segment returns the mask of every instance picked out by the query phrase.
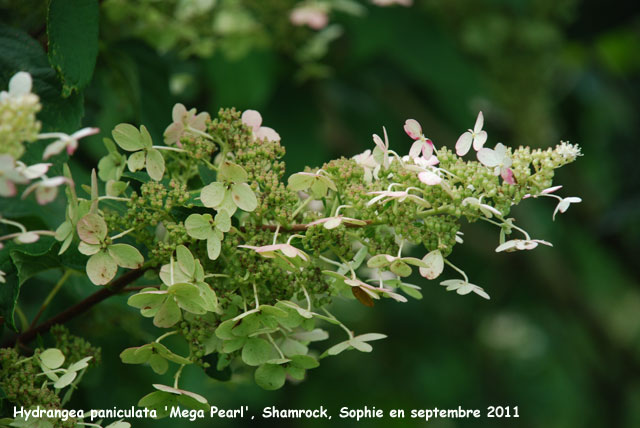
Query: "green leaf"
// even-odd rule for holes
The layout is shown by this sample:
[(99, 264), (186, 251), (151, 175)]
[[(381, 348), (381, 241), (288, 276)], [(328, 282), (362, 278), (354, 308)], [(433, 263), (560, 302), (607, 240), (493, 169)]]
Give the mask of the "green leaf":
[(198, 239), (207, 239), (211, 232), (212, 227), (211, 223), (213, 219), (210, 214), (199, 215), (201, 214), (190, 214), (185, 221), (185, 226), (188, 236)]
[(396, 260), (390, 265), (389, 269), (394, 273), (402, 277), (406, 277), (411, 275), (412, 271), (411, 267), (407, 264), (405, 263), (401, 260)]
[(205, 282), (197, 283), (198, 289), (199, 287), (201, 297), (203, 302), (203, 307), (208, 311), (214, 312), (218, 310), (218, 301), (217, 296), (214, 290)]
[(27, 245), (18, 245), (12, 242), (6, 243), (6, 247), (0, 251), (0, 268), (6, 275), (5, 279), (6, 283), (0, 283), (0, 313), (4, 318), (7, 325), (14, 330), (16, 330), (14, 319), (14, 310), (20, 293), (21, 287), (27, 280), (36, 274), (45, 270), (60, 266), (60, 261), (56, 253), (55, 246), (52, 250), (55, 241), (48, 237), (42, 237), (38, 242)]
[(289, 365), (286, 369), (287, 374), (293, 378), (293, 379), (302, 380), (304, 379), (306, 371), (304, 369)]
[(285, 368), (279, 365), (269, 364), (264, 364), (257, 368), (253, 376), (257, 385), (266, 390), (276, 390), (280, 388), (284, 385), (286, 377), (286, 372)]
[(166, 292), (159, 292), (154, 288), (147, 288), (138, 293), (134, 295), (130, 296), (127, 302), (130, 306), (141, 309), (145, 308), (150, 309), (160, 306), (166, 298), (167, 296)]
[(143, 169), (145, 165), (146, 159), (146, 155), (144, 151), (138, 151), (130, 155), (127, 161), (127, 166), (130, 172), (134, 172)]
[(252, 212), (257, 208), (258, 202), (254, 193), (250, 186), (246, 183), (240, 183), (234, 184), (231, 188), (231, 193), (233, 200), (237, 207), (247, 212)]
[(405, 283), (401, 283), (399, 280), (399, 288), (405, 293), (409, 296), (419, 300), (423, 298), (422, 294), (419, 290), (421, 288), (412, 284)]
[(218, 206), (223, 202), (225, 195), (227, 191), (225, 184), (221, 182), (214, 182), (204, 187), (201, 191), (200, 198), (205, 207), (214, 208)]
[(116, 125), (112, 132), (112, 136), (115, 142), (124, 150), (134, 152), (143, 149), (142, 137), (139, 130), (133, 125), (126, 123), (123, 123)]
[(81, 218), (78, 222), (77, 227), (77, 233), (81, 240), (89, 244), (99, 244), (103, 241), (107, 234), (107, 226), (105, 220), (97, 214), (89, 213)]
[(68, 96), (74, 91), (82, 90), (91, 80), (96, 62), (98, 51), (98, 24), (99, 11), (98, 0), (50, 0), (48, 9), (47, 24), (47, 33), (49, 45), (49, 60), (52, 66), (58, 71), (63, 83), (63, 96)]
[(148, 361), (152, 354), (152, 349), (150, 345), (145, 345), (141, 347), (136, 347), (128, 348), (124, 350), (120, 353), (120, 357), (121, 361), (125, 364), (143, 364)]
[(94, 357), (90, 356), (77, 361), (69, 366), (67, 369), (69, 371), (73, 371), (77, 372), (89, 366), (89, 361)]
[(139, 250), (132, 246), (127, 244), (113, 244), (106, 247), (109, 253), (118, 266), (130, 269), (136, 269), (141, 267), (145, 261)]
[(318, 199), (326, 196), (328, 189), (328, 187), (325, 181), (319, 179), (319, 178), (315, 178), (311, 187), (311, 193), (314, 198)]
[(147, 151), (146, 162), (147, 172), (152, 179), (156, 181), (160, 181), (164, 174), (165, 168), (165, 164), (164, 159), (162, 155), (159, 150), (155, 149), (150, 149)]
[(195, 271), (195, 260), (193, 256), (189, 250), (183, 245), (179, 245), (176, 249), (177, 260), (180, 267), (187, 276), (192, 277)]
[(243, 348), (241, 356), (243, 361), (248, 365), (253, 366), (258, 366), (263, 364), (272, 359), (278, 357), (272, 345), (264, 339), (258, 338), (249, 338)]
[(168, 393), (160, 391), (155, 391), (151, 393), (146, 395), (139, 400), (138, 405), (140, 407), (147, 407), (145, 408), (156, 410), (158, 418), (166, 417), (170, 414), (170, 410), (172, 404), (176, 403), (175, 397)]
[(81, 241), (78, 246), (78, 252), (85, 255), (90, 256), (95, 254), (101, 250), (101, 245), (99, 244), (87, 244), (86, 242), (82, 241)]
[(143, 125), (141, 125), (140, 128), (141, 143), (143, 147), (147, 149), (151, 149), (153, 145), (152, 139), (150, 134), (146, 127)]
[(110, 180), (119, 180), (122, 174), (127, 163), (125, 155), (111, 153), (101, 158), (98, 164), (98, 175), (102, 181), (106, 182)]
[(172, 298), (167, 298), (162, 305), (156, 314), (153, 322), (156, 327), (167, 328), (171, 327), (177, 323), (181, 318), (181, 311), (176, 301)]
[(194, 285), (186, 283), (178, 283), (169, 287), (169, 292), (173, 294), (177, 303), (180, 307), (188, 312), (196, 314), (203, 314), (207, 311), (203, 308), (204, 303), (202, 298), (200, 295), (200, 290)]
[(305, 342), (320, 341), (328, 339), (329, 335), (327, 331), (318, 328), (307, 332), (305, 331), (293, 334), (292, 337), (298, 340)]
[(115, 276), (117, 272), (117, 264), (109, 254), (107, 251), (103, 250), (91, 256), (87, 262), (86, 269), (87, 274), (92, 283), (96, 285), (104, 285), (110, 282)]
[(181, 364), (188, 365), (192, 363), (190, 360), (179, 355), (174, 353), (161, 343), (157, 342), (153, 342), (151, 345), (158, 355), (166, 359), (177, 364)]
[(215, 227), (219, 230), (224, 233), (229, 232), (229, 231), (231, 227), (231, 219), (229, 215), (226, 211), (220, 211), (216, 214), (215, 219)]
[(221, 250), (221, 241), (215, 236), (212, 235), (208, 238), (207, 243), (207, 249), (208, 257), (212, 260), (216, 260), (220, 254)]
[(308, 355), (296, 355), (291, 357), (291, 365), (299, 368), (306, 369), (311, 369), (315, 368), (319, 366), (319, 362), (314, 358)]
[(106, 183), (106, 195), (111, 196), (117, 197), (121, 195), (127, 187), (129, 183), (120, 181), (112, 180), (108, 180)]
[(232, 332), (235, 336), (247, 336), (255, 332), (260, 328), (261, 324), (261, 316), (257, 313), (252, 313), (240, 319), (233, 327)]
[(308, 189), (313, 183), (315, 179), (313, 175), (309, 175), (306, 173), (297, 173), (290, 176), (288, 180), (288, 188), (293, 191), (303, 191)]
[(285, 356), (290, 357), (297, 355), (306, 355), (309, 349), (303, 344), (296, 340), (290, 338), (286, 338), (280, 346), (281, 351), (283, 352)]
[(218, 175), (219, 179), (227, 182), (238, 183), (243, 183), (247, 181), (248, 177), (247, 173), (241, 166), (231, 162), (225, 160), (220, 166)]
[[(392, 261), (393, 261), (393, 257), (386, 254), (380, 254), (370, 258), (367, 263), (367, 266), (371, 268), (380, 268), (385, 267), (390, 265)], [(390, 262), (389, 258), (391, 258), (392, 259)]]
[(238, 337), (233, 334), (232, 330), (236, 323), (233, 319), (229, 319), (224, 321), (217, 327), (215, 331), (215, 335), (219, 338), (225, 340), (229, 340), (234, 339)]
[(225, 353), (231, 353), (242, 348), (246, 342), (247, 338), (241, 337), (243, 338), (238, 338), (229, 340), (225, 340), (222, 347), (222, 351)]
[(56, 369), (62, 366), (65, 360), (64, 356), (60, 350), (56, 348), (49, 348), (41, 353), (39, 356), (41, 363), (48, 369)]
[(69, 385), (74, 381), (77, 376), (77, 372), (73, 371), (66, 371), (54, 384), (54, 388), (59, 389), (61, 389)]
[(168, 369), (169, 364), (168, 364), (167, 360), (160, 356), (156, 354), (152, 354), (148, 361), (153, 371), (157, 374), (161, 375), (165, 373)]

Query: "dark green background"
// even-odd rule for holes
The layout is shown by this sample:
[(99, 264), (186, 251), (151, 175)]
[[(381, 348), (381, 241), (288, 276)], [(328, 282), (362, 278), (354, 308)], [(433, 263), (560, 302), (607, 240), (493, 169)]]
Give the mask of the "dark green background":
[[(451, 259), (492, 296), (491, 301), (448, 293), (434, 281), (415, 279), (423, 288), (425, 299), (402, 304), (386, 301), (371, 309), (350, 301), (335, 305), (334, 312), (357, 332), (380, 332), (390, 337), (375, 344), (371, 355), (352, 351), (326, 360), (303, 381), (269, 393), (240, 378), (229, 383), (215, 382), (193, 367), (186, 369), (182, 386), (206, 396), (212, 405), (233, 408), (247, 404), (255, 415), (266, 405), (293, 408), (329, 407), (336, 425), (339, 407), (416, 408), (486, 408), (491, 405), (519, 406), (519, 420), (432, 420), (430, 427), (511, 425), (521, 427), (640, 427), (640, 175), (638, 146), (640, 89), (640, 15), (631, 2), (560, 0), (419, 0), (413, 8), (371, 8), (365, 17), (334, 16), (346, 31), (332, 46), (324, 62), (332, 71), (327, 78), (302, 81), (295, 78), (299, 65), (275, 49), (254, 50), (237, 60), (218, 53), (209, 58), (182, 58), (174, 52), (161, 55), (139, 40), (118, 38), (118, 26), (102, 22), (100, 50), (93, 78), (84, 92), (84, 126), (99, 126), (104, 137), (117, 122), (145, 123), (159, 141), (175, 101), (215, 113), (219, 107), (255, 108), (282, 137), (289, 173), (340, 156), (352, 156), (372, 146), (371, 135), (386, 125), (393, 149), (405, 154), (411, 142), (401, 129), (405, 118), (416, 118), (436, 145), (452, 147), (460, 133), (472, 126), (478, 110), (484, 111), (490, 143), (549, 147), (564, 139), (582, 145), (584, 156), (556, 174), (564, 196), (579, 196), (584, 200), (552, 223), (553, 199), (527, 200), (513, 213), (534, 238), (552, 241), (555, 247), (520, 253), (496, 254), (497, 231), (481, 224), (465, 225), (465, 245), (457, 247)], [(170, 375), (156, 377), (150, 369), (120, 365), (118, 355), (124, 347), (138, 345), (157, 336), (149, 320), (141, 318), (122, 298), (110, 300), (69, 324), (74, 332), (103, 347), (103, 364), (89, 373), (70, 405), (75, 408), (129, 407), (151, 390), (151, 383), (170, 383)], [(86, 182), (89, 170), (104, 152), (99, 136), (84, 141), (73, 159), (75, 176)], [(60, 273), (51, 272), (25, 284), (22, 303), (29, 317)], [(95, 289), (75, 277), (44, 316), (49, 315)], [(206, 421), (192, 424), (184, 421), (135, 422), (134, 427), (241, 426), (243, 421)], [(47, 45), (35, 11), (30, 20), (10, 20)], [(364, 426), (421, 426), (424, 421), (384, 419), (364, 422)], [(189, 80), (184, 93), (170, 93), (168, 81), (178, 72)], [(277, 421), (278, 426), (326, 426), (326, 421)], [(12, 10), (11, 2), (0, 2), (6, 10)]]

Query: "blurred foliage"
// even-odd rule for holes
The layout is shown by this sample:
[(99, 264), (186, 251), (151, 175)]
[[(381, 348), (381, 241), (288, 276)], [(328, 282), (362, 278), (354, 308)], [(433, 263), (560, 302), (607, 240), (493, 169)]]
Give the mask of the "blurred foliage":
[[(184, 387), (210, 397), (210, 403), (224, 408), (248, 405), (253, 413), (268, 405), (289, 408), (328, 407), (335, 415), (341, 406), (392, 408), (519, 406), (520, 419), (510, 422), (520, 427), (640, 427), (640, 205), (640, 169), (637, 165), (640, 129), (640, 16), (637, 2), (604, 5), (594, 0), (417, 0), (412, 8), (367, 8), (364, 18), (337, 12), (331, 17), (344, 34), (330, 43), (328, 53), (305, 63), (295, 53), (301, 42), (316, 34), (310, 29), (289, 27), (285, 11), (292, 1), (249, 1), (254, 14), (248, 29), (268, 30), (269, 38), (226, 35), (215, 50), (193, 25), (181, 26), (170, 40), (168, 26), (179, 25), (179, 17), (164, 22), (156, 12), (170, 2), (104, 0), (101, 6), (99, 52), (92, 80), (83, 92), (62, 101), (72, 111), (79, 96), (84, 95), (83, 126), (100, 126), (102, 133), (84, 141), (74, 159), (74, 177), (87, 183), (88, 170), (105, 151), (100, 141), (119, 122), (145, 123), (157, 139), (169, 122), (174, 101), (213, 112), (223, 106), (258, 109), (283, 138), (289, 173), (340, 155), (351, 156), (371, 147), (371, 134), (386, 126), (392, 143), (401, 153), (410, 146), (400, 127), (407, 117), (417, 118), (436, 145), (451, 145), (482, 109), (491, 141), (546, 147), (565, 139), (581, 144), (585, 157), (559, 174), (567, 194), (582, 196), (584, 202), (553, 223), (548, 220), (553, 207), (544, 200), (532, 200), (516, 209), (528, 229), (556, 246), (524, 254), (494, 255), (495, 237), (482, 227), (465, 235), (465, 244), (456, 255), (493, 298), (490, 302), (450, 295), (432, 284), (423, 282), (424, 300), (408, 303), (334, 309), (356, 330), (373, 330), (390, 335), (370, 356), (352, 353), (326, 363), (301, 384), (270, 393), (237, 378), (226, 384), (202, 377), (201, 372), (185, 370)], [(73, 333), (87, 337), (103, 349), (103, 364), (89, 373), (71, 408), (127, 408), (146, 392), (153, 373), (122, 365), (117, 357), (122, 349), (153, 338), (148, 323), (118, 297), (69, 324)], [(0, 0), (0, 21), (28, 33), (46, 49), (45, 2)], [(30, 319), (59, 274), (49, 272), (25, 283), (22, 308)], [(50, 316), (93, 291), (71, 281), (44, 314)], [(431, 421), (431, 426), (469, 426), (479, 423), (472, 420)], [(367, 426), (406, 426), (410, 421), (368, 420)], [(323, 421), (282, 421), (277, 426), (323, 426)], [(175, 426), (174, 420), (138, 422), (134, 426)], [(220, 420), (216, 426), (239, 426), (250, 421)], [(3, 86), (12, 73), (1, 58)], [(206, 19), (207, 13), (193, 13), (192, 20)]]

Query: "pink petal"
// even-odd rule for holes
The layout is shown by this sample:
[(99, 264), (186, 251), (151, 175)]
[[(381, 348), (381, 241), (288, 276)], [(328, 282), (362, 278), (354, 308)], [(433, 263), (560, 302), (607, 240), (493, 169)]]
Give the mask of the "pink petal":
[(516, 183), (515, 180), (513, 172), (510, 168), (505, 168), (501, 170), (501, 175), (504, 181), (509, 184), (513, 184), (512, 185)]
[(427, 159), (431, 158), (431, 157), (433, 153), (433, 144), (431, 140), (427, 138), (425, 143), (423, 143), (422, 150), (422, 154), (423, 158)]
[(257, 132), (259, 129), (262, 122), (262, 118), (259, 112), (255, 110), (245, 110), (242, 115), (242, 122), (246, 125), (252, 128), (253, 132)]
[(98, 128), (87, 127), (77, 131), (71, 135), (71, 139), (75, 140), (79, 140), (88, 136), (93, 135), (99, 133), (100, 129)]
[(548, 188), (547, 188), (541, 191), (541, 194), (548, 194), (553, 193), (563, 187), (562, 185), (557, 185), (559, 186), (555, 186)]
[(15, 196), (17, 192), (17, 188), (13, 182), (6, 179), (0, 177), (0, 196), (5, 197), (11, 197)]
[(428, 185), (436, 185), (442, 182), (442, 178), (440, 177), (436, 174), (430, 171), (423, 171), (418, 174), (418, 177), (420, 181)]
[(275, 142), (280, 141), (281, 137), (280, 136), (276, 131), (269, 127), (260, 127), (258, 131), (254, 133), (255, 138), (261, 140), (266, 138), (269, 141), (273, 141)]
[(409, 119), (405, 121), (404, 128), (405, 131), (409, 137), (415, 140), (419, 139), (422, 134), (422, 130), (421, 125), (415, 120), (413, 119)]

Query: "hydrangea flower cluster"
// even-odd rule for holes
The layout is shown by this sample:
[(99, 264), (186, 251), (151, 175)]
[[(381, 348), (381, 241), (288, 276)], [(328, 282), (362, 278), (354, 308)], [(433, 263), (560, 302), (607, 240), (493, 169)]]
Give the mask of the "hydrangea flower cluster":
[[(546, 241), (532, 238), (509, 217), (511, 207), (526, 198), (553, 197), (559, 200), (556, 212), (564, 212), (580, 199), (556, 197), (552, 183), (555, 169), (574, 161), (580, 154), (579, 147), (565, 142), (552, 149), (509, 148), (499, 143), (492, 149), (483, 147), (488, 139), (481, 112), (474, 127), (460, 136), (454, 151), (427, 138), (418, 121), (409, 118), (403, 126), (413, 145), (405, 157), (392, 150), (387, 134), (373, 136), (373, 148), (351, 158), (340, 158), (284, 178), (283, 150), (278, 132), (264, 125), (261, 114), (252, 110), (222, 109), (215, 118), (177, 104), (162, 142), (154, 142), (144, 127), (120, 123), (105, 142), (109, 153), (100, 162), (84, 198), (77, 194), (68, 168), (64, 176), (68, 203), (66, 220), (55, 233), (62, 254), (75, 245), (84, 256), (87, 276), (96, 286), (116, 284), (119, 269), (145, 272), (146, 284), (127, 301), (157, 327), (168, 330), (153, 342), (124, 350), (120, 357), (125, 364), (149, 365), (159, 375), (175, 367), (173, 385), (154, 385), (155, 390), (141, 399), (139, 405), (156, 409), (160, 416), (165, 405), (179, 399), (199, 409), (208, 407), (205, 397), (179, 388), (183, 367), (197, 364), (210, 376), (224, 381), (239, 372), (251, 370), (257, 384), (266, 389), (280, 389), (288, 379), (303, 379), (322, 359), (349, 350), (371, 352), (371, 342), (386, 337), (379, 333), (356, 334), (328, 310), (333, 299), (344, 298), (369, 307), (388, 299), (401, 303), (422, 296), (420, 286), (405, 281), (416, 272), (427, 281), (440, 278), (448, 266), (457, 277), (440, 281), (441, 286), (460, 295), (474, 294), (489, 300), (489, 291), (471, 282), (465, 272), (448, 259), (455, 245), (462, 243), (461, 223), (481, 220), (499, 227), (495, 251), (531, 250)], [(181, 335), (189, 346), (189, 353), (182, 356), (160, 342), (170, 335)], [(329, 340), (329, 325), (344, 331), (344, 339), (325, 346), (314, 343)], [(26, 244), (38, 238), (38, 232), (23, 230), (13, 237)], [(422, 249), (419, 258), (409, 254), (408, 247)]]

